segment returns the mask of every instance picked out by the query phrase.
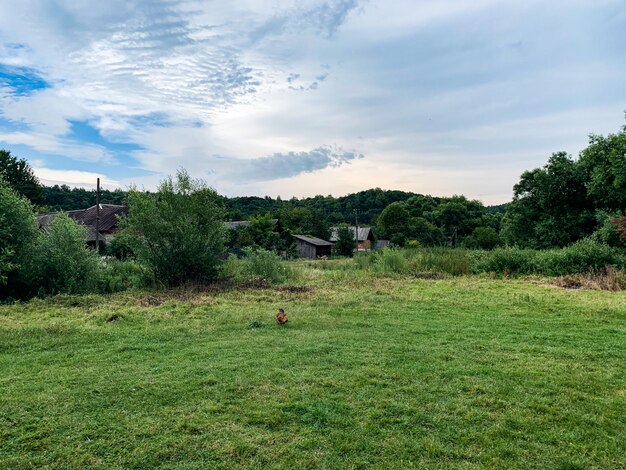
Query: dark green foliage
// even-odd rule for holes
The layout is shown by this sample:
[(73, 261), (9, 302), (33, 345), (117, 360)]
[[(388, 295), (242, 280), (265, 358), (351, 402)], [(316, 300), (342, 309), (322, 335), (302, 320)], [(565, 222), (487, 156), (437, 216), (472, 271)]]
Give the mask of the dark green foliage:
[(395, 246), (403, 246), (411, 234), (410, 228), (411, 216), (406, 204), (402, 202), (394, 202), (385, 208), (377, 219), (377, 227), (380, 238), (385, 239), (389, 239)]
[(252, 217), (249, 221), (250, 223), (247, 229), (251, 237), (254, 247), (265, 249), (265, 250), (278, 252), (284, 249), (284, 244), (280, 236), (278, 224), (273, 221), (271, 216), (268, 212), (267, 214), (262, 214)]
[(32, 169), (25, 159), (20, 159), (11, 155), (10, 151), (0, 150), (0, 178), (4, 179), (5, 183), (15, 190), (19, 194), (25, 197), (35, 205), (42, 204), (42, 199), (41, 186)]
[(545, 168), (525, 172), (514, 188), (514, 199), (510, 206), (503, 222), (503, 237), (507, 243), (524, 247), (545, 248), (565, 246), (590, 234), (596, 225), (592, 204), (587, 196), (585, 174), (575, 161), (563, 152), (553, 154)]
[(356, 244), (354, 233), (354, 230), (348, 226), (344, 224), (339, 226), (337, 230), (337, 240), (334, 246), (335, 253), (341, 256), (347, 256), (352, 257), (355, 250)]
[(595, 207), (611, 210), (623, 210), (626, 206), (626, 127), (620, 132), (606, 136), (590, 135), (588, 147), (581, 152), (578, 164), (584, 174), (587, 192)]
[(109, 243), (105, 245), (104, 253), (106, 256), (113, 257), (119, 260), (123, 260), (135, 257), (134, 247), (137, 243), (136, 237), (130, 231), (123, 231), (116, 234)]
[(223, 223), (224, 215), (223, 207), (217, 193), (199, 180), (193, 180), (186, 171), (180, 169), (175, 178), (170, 177), (162, 182), (155, 194), (149, 194), (135, 190), (130, 191), (128, 197), (129, 213), (124, 222), (127, 231), (136, 236), (134, 250), (137, 260), (151, 270), (156, 280), (170, 286), (192, 281), (200, 282), (215, 279), (218, 274), (220, 261), (224, 252), (225, 228)]
[[(96, 202), (96, 191), (82, 188), (71, 188), (66, 185), (55, 185), (49, 187), (45, 185), (42, 189), (42, 203), (50, 212), (75, 210), (88, 208), (94, 206)], [(101, 193), (100, 202), (104, 204), (115, 204), (120, 205), (126, 203), (127, 193), (119, 189), (112, 191), (101, 188)]]
[(323, 212), (319, 209), (302, 207), (297, 207), (291, 204), (289, 204), (282, 208), (278, 216), (279, 220), (286, 231), (291, 234), (299, 234), (310, 235), (327, 240), (330, 235), (330, 225)]
[[(27, 199), (21, 196), (0, 177), (0, 285), (6, 284), (12, 272), (14, 275), (16, 271), (24, 261), (28, 249), (36, 235), (35, 215), (31, 204)], [(0, 290), (0, 298), (4, 295)]]
[(485, 208), (479, 201), (473, 200), (469, 200), (463, 196), (452, 196), (454, 197), (444, 199), (440, 204), (435, 207), (432, 213), (433, 222), (438, 226), (442, 228), (446, 237), (450, 239), (454, 236), (461, 238), (471, 234), (474, 229), (484, 224)]
[(463, 245), (468, 248), (477, 249), (493, 249), (501, 243), (500, 238), (496, 230), (490, 227), (476, 227), (471, 235), (466, 237), (463, 241)]
[(31, 294), (42, 295), (48, 295), (62, 293), (74, 294), (94, 292), (98, 286), (99, 266), (99, 260), (95, 252), (86, 247), (85, 240), (86, 236), (84, 227), (79, 225), (65, 214), (61, 213), (56, 216), (49, 226), (47, 232), (40, 234), (35, 242), (24, 266), (22, 276), (31, 288)]
[(540, 250), (509, 248), (499, 248), (489, 252), (480, 253), (475, 259), (472, 269), (473, 272), (494, 272), (508, 274), (535, 274), (551, 276), (580, 273), (601, 270), (609, 266), (614, 266), (618, 268), (626, 268), (626, 251), (622, 249), (612, 248), (604, 244), (595, 242), (589, 239), (583, 239), (565, 248), (548, 250)]
[(415, 217), (410, 220), (410, 233), (411, 237), (419, 242), (423, 246), (440, 246), (445, 244), (446, 238), (443, 229), (430, 222), (425, 217)]
[(610, 220), (614, 226), (619, 236), (623, 246), (626, 246), (626, 216), (618, 217)]

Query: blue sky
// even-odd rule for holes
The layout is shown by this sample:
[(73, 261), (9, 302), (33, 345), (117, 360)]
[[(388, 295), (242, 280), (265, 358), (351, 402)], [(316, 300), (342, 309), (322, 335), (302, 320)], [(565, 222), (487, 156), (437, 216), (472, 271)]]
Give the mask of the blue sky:
[(308, 196), (318, 194), (340, 195), (372, 187), (406, 190), (437, 195), (465, 194), (491, 204), (507, 201), (521, 172), (544, 164), (552, 152), (563, 150), (575, 155), (585, 146), (588, 134), (616, 132), (626, 123), (626, 3), (621, 0), (494, 1), (344, 0), (244, 0), (228, 2), (192, 0), (34, 0), (27, 2), (0, 2), (0, 147), (28, 159), (43, 182), (90, 186), (99, 175), (110, 188), (136, 185), (152, 188), (164, 177), (182, 166), (226, 195)]

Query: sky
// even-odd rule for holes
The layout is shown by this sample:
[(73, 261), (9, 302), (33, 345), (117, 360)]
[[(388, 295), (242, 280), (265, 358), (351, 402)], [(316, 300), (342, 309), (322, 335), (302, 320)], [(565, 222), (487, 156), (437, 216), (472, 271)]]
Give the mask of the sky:
[(618, 132), (626, 123), (626, 2), (622, 0), (431, 0), (107, 0), (0, 0), (0, 147), (28, 160), (42, 182), (92, 188), (98, 176), (108, 188), (136, 186), (153, 190), (161, 179), (181, 168), (206, 181), (222, 194), (297, 197), (331, 194), (337, 196), (375, 187), (443, 196), (462, 194), (491, 205), (508, 201), (522, 171), (544, 165), (551, 153), (564, 150), (575, 156), (586, 146), (588, 135)]

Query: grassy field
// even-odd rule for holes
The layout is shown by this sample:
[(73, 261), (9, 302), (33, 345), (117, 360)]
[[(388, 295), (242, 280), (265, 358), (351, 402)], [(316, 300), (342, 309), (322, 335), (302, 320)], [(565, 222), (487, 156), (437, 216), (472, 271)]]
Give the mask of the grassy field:
[[(195, 292), (177, 291), (81, 297), (59, 297), (0, 307), (0, 468), (299, 468), (594, 468), (611, 469), (626, 468), (626, 293), (558, 289), (536, 281), (464, 277), (436, 280), (378, 276), (309, 268), (296, 284), (307, 289), (276, 288)], [(276, 308), (284, 307), (291, 321), (282, 328), (273, 322)]]

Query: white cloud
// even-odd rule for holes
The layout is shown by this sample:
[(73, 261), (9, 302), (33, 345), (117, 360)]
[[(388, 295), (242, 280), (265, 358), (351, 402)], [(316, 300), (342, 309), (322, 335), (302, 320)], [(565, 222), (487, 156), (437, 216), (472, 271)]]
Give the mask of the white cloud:
[(105, 175), (97, 173), (72, 170), (61, 170), (51, 169), (43, 167), (35, 166), (33, 170), (35, 174), (44, 185), (61, 185), (65, 184), (71, 186), (92, 189), (96, 187), (97, 183), (97, 178), (101, 178), (101, 186), (105, 189), (116, 189), (121, 187), (121, 182), (109, 179)]

